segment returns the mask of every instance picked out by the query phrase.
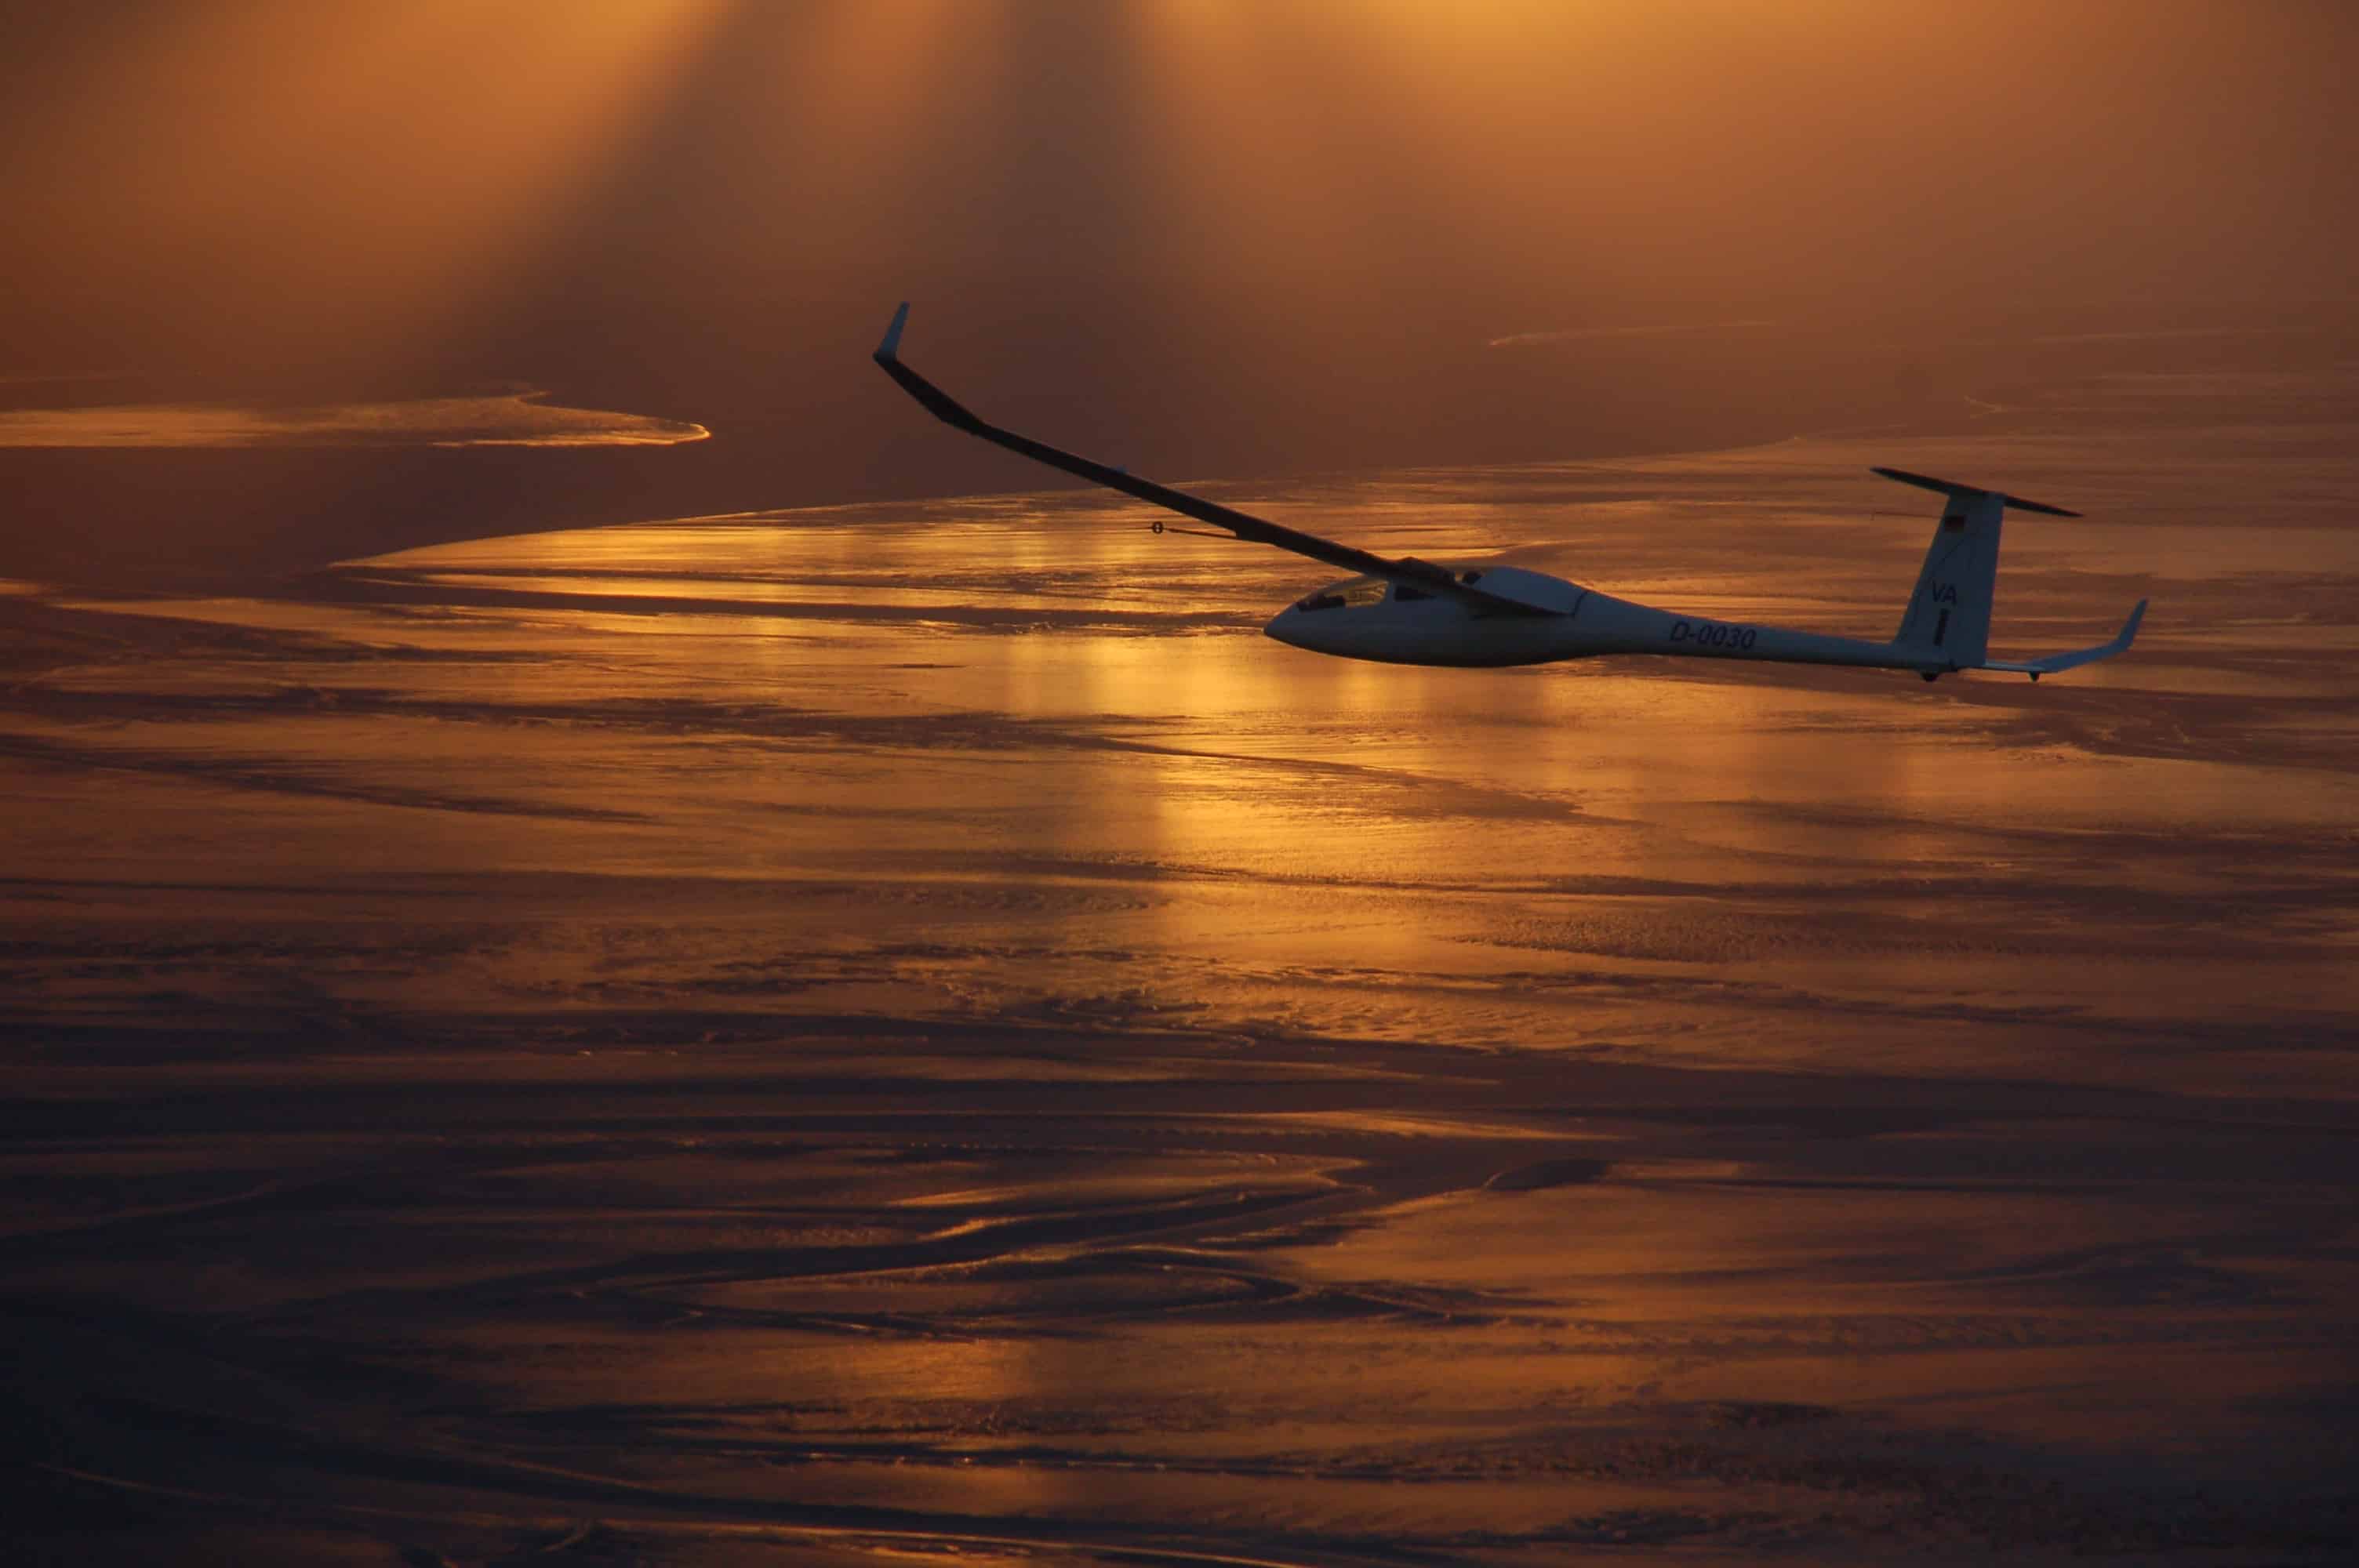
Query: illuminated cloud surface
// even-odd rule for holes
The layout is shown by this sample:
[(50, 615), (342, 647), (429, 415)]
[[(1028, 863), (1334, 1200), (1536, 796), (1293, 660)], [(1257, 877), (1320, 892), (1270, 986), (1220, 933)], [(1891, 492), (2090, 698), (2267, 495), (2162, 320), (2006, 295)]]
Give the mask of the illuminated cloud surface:
[(700, 425), (633, 414), (547, 405), (538, 392), (494, 395), (269, 407), (214, 404), (145, 404), (0, 412), (0, 448), (222, 448), (405, 446), (473, 447), (488, 446), (582, 447), (671, 445), (704, 439), (710, 433)]

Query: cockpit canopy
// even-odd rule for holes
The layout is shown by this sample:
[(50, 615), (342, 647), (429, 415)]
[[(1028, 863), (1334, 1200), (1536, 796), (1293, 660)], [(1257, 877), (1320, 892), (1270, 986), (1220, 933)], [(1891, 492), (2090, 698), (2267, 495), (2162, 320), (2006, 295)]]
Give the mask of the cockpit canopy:
[(1361, 577), (1329, 585), (1299, 600), (1294, 608), (1306, 612), (1347, 608), (1359, 608), (1382, 602), (1391, 585), (1387, 580), (1380, 578)]
[[(1304, 612), (1350, 608), (1362, 608), (1386, 602), (1402, 602), (1431, 599), (1437, 596), (1413, 585), (1380, 578), (1363, 576), (1331, 584), (1297, 601), (1294, 608)], [(1433, 568), (1437, 574), (1454, 578), (1462, 584), (1473, 585), (1484, 575), (1478, 568), (1451, 572), (1448, 568)]]

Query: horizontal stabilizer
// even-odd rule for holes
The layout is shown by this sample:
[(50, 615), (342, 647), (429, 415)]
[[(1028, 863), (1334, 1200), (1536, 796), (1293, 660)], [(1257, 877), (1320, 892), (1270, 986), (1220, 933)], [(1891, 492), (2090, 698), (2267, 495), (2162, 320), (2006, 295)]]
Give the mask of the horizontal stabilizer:
[(2080, 514), (2058, 507), (1973, 486), (1958, 483), (1889, 467), (1875, 466), (1870, 471), (1881, 477), (1942, 493), (1957, 500), (1987, 495), (1994, 496), (2008, 508), (2029, 513), (2076, 518)]
[(2021, 662), (1986, 661), (1978, 667), (1990, 670), (2028, 674), (2035, 682), (2040, 675), (2069, 669), (2118, 654), (2131, 646), (2147, 606), (2147, 600), (2141, 600), (2134, 609), (2120, 633), (2109, 642), (2091, 647)]

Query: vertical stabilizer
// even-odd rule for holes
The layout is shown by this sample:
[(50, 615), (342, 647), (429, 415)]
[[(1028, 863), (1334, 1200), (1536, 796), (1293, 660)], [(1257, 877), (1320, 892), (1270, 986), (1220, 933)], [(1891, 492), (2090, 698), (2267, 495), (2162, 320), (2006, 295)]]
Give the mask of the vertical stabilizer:
[(1894, 641), (1906, 651), (1923, 653), (1956, 667), (1972, 668), (1985, 659), (2005, 504), (2002, 495), (1962, 489), (1950, 492)]
[(1985, 659), (2003, 516), (2006, 508), (2069, 518), (2080, 514), (2062, 508), (1894, 468), (1875, 467), (1870, 470), (1879, 476), (1940, 493), (1946, 498), (1943, 512), (1894, 642), (1900, 649), (1960, 669), (1982, 666)]

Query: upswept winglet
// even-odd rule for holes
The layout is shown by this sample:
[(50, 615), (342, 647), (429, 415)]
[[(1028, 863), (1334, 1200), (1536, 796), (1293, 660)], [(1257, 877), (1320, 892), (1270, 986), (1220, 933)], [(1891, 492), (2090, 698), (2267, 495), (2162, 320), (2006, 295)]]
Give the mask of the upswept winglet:
[(2083, 649), (2062, 653), (2026, 661), (1985, 661), (1979, 668), (2015, 673), (2027, 673), (2035, 683), (2041, 675), (2072, 668), (2118, 654), (2131, 646), (2147, 607), (2148, 600), (2139, 600), (2117, 635), (2106, 643)]
[(909, 302), (904, 301), (898, 305), (886, 331), (873, 357), (881, 365), (895, 362), (897, 357), (897, 347), (908, 317)]
[(1363, 575), (1409, 585), (1430, 595), (1453, 600), (1484, 615), (1555, 617), (1563, 613), (1484, 590), (1463, 581), (1444, 568), (1412, 558), (1392, 559), (1273, 523), (1135, 476), (1123, 470), (1070, 453), (986, 422), (898, 359), (897, 350), (910, 307), (903, 301), (872, 358), (909, 395), (944, 423), (1041, 463), (1224, 530), (1238, 539), (1269, 545)]

